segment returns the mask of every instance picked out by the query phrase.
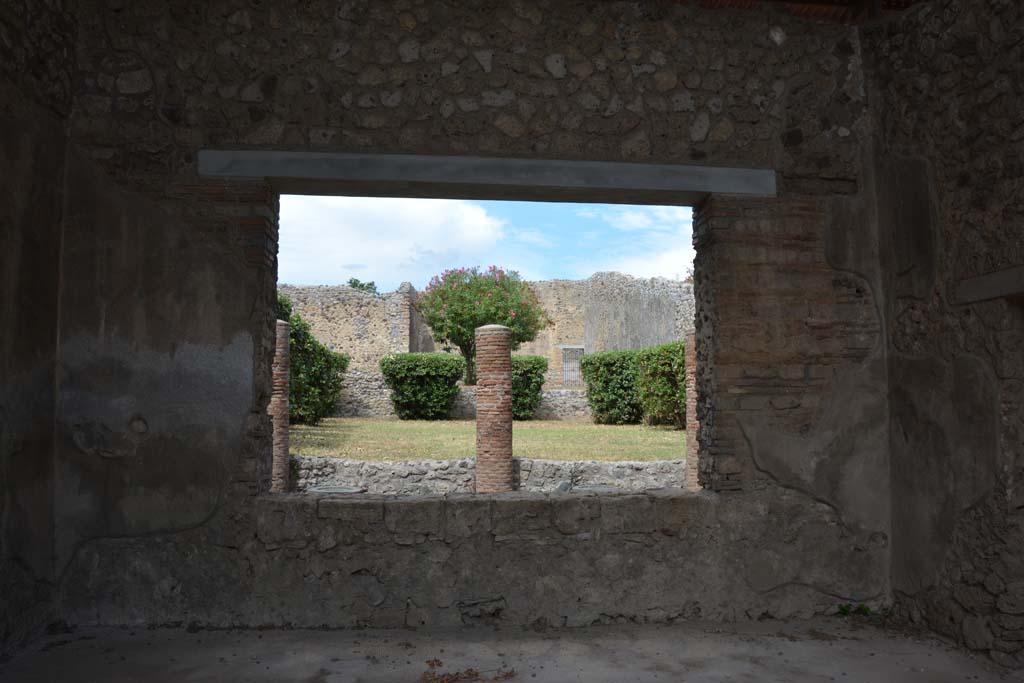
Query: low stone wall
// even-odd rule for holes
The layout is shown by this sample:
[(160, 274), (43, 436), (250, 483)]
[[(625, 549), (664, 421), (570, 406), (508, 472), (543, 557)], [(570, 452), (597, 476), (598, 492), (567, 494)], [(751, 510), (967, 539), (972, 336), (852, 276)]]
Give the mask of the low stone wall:
[(202, 528), (138, 538), (99, 538), (81, 546), (66, 573), (62, 615), (69, 624), (134, 626), (182, 621), (202, 628), (243, 626), (431, 628), (489, 625), (504, 627), (568, 627), (620, 622), (667, 623), (683, 619), (722, 620), (795, 617), (835, 612), (837, 602), (866, 603), (875, 609), (885, 600), (889, 553), (865, 533), (849, 528), (832, 508), (795, 491), (777, 489), (727, 496), (670, 489), (643, 493), (516, 493), (419, 497), (292, 494), (266, 495)]
[(475, 419), (476, 412), (475, 405), (475, 388), (468, 388), (462, 387), (456, 397), (450, 414), (453, 419)]
[[(345, 375), (342, 392), (335, 415), (341, 417), (391, 417), (396, 415), (390, 397), (390, 391), (381, 373), (350, 369)], [(591, 414), (586, 397), (586, 391), (582, 389), (552, 389), (542, 391), (542, 396), (535, 415), (536, 419), (551, 420), (589, 418)], [(475, 419), (475, 388), (462, 388), (457, 396), (450, 417), (457, 419)]]
[(350, 369), (344, 374), (342, 391), (335, 415), (342, 417), (390, 417), (396, 415), (390, 396), (390, 391), (383, 376), (379, 371), (375, 372), (367, 370)]
[[(582, 418), (589, 418), (591, 414), (584, 389), (546, 389), (541, 392), (541, 400), (535, 414), (535, 419), (553, 420)], [(463, 387), (456, 398), (451, 414), (454, 419), (475, 419), (475, 387)]]
[(587, 399), (586, 389), (552, 389), (550, 390), (543, 390), (540, 403), (535, 414), (536, 419), (544, 419), (589, 418), (591, 414)]
[[(324, 457), (293, 455), (291, 477), (295, 491), (304, 492), (317, 487), (330, 485), (359, 487), (372, 494), (422, 495), (473, 492), (474, 458), (401, 462), (373, 462)], [(584, 487), (609, 486), (624, 490), (639, 491), (658, 488), (678, 488), (683, 486), (685, 475), (685, 460), (643, 462), (623, 461), (563, 461), (514, 458), (514, 475), (518, 486), (521, 490), (540, 492), (562, 491)]]

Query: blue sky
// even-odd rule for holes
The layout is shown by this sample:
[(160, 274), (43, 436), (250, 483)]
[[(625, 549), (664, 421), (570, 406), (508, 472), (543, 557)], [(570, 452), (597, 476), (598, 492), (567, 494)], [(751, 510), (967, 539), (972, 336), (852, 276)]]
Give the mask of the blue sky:
[(447, 268), (491, 264), (518, 271), (525, 279), (584, 278), (595, 272), (613, 270), (641, 277), (684, 278), (693, 263), (691, 209), (678, 207), (459, 200), (285, 196), (281, 198), (279, 282), (290, 284), (342, 284), (352, 277), (376, 282), (379, 291), (392, 291), (404, 280), (421, 290), (432, 276)]

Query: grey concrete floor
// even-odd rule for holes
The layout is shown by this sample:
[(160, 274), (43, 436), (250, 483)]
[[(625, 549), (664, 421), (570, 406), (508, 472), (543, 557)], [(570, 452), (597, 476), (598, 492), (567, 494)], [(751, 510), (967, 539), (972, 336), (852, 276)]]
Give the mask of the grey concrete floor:
[(728, 624), (691, 623), (669, 626), (611, 626), (539, 632), (482, 628), (451, 631), (311, 631), (305, 630), (229, 631), (139, 630), (83, 628), (44, 639), (0, 668), (0, 680), (55, 683), (67, 681), (142, 681), (146, 683), (208, 681), (248, 681), (464, 683), (498, 680), (540, 682), (588, 681), (593, 682), (672, 681), (695, 683), (728, 681), (764, 683), (806, 681), (929, 683), (1024, 680), (1021, 674), (1000, 671), (981, 658), (972, 657), (934, 639), (890, 633), (864, 623), (836, 618), (811, 621)]

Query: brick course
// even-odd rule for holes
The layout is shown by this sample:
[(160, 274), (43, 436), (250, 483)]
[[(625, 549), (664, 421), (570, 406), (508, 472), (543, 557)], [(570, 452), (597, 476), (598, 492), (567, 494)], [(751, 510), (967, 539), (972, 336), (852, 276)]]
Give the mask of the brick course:
[(514, 490), (512, 450), (512, 421), (511, 329), (500, 325), (488, 325), (476, 329), (477, 393), (476, 443), (476, 492), (481, 493), (502, 492)]
[(290, 324), (284, 321), (277, 320), (276, 327), (275, 349), (272, 366), (272, 392), (268, 410), (273, 424), (271, 492), (283, 492), (289, 490), (289, 396), (290, 374)]
[(697, 417), (696, 347), (696, 335), (692, 331), (686, 337), (685, 350), (686, 420), (687, 448), (684, 481), (684, 487), (688, 490), (700, 490), (700, 485), (698, 471), (698, 441), (699, 423)]

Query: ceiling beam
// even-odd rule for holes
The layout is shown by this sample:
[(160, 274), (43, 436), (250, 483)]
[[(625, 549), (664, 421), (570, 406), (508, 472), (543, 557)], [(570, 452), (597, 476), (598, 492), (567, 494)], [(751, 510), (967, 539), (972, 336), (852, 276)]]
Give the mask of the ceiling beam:
[(288, 151), (200, 150), (198, 154), (199, 175), (210, 178), (269, 179), (278, 192), (286, 194), (309, 194), (486, 199), (518, 199), (540, 201), (694, 205), (710, 194), (734, 194), (763, 197), (776, 197), (775, 170), (687, 165), (482, 157), (381, 154), (331, 153)]

